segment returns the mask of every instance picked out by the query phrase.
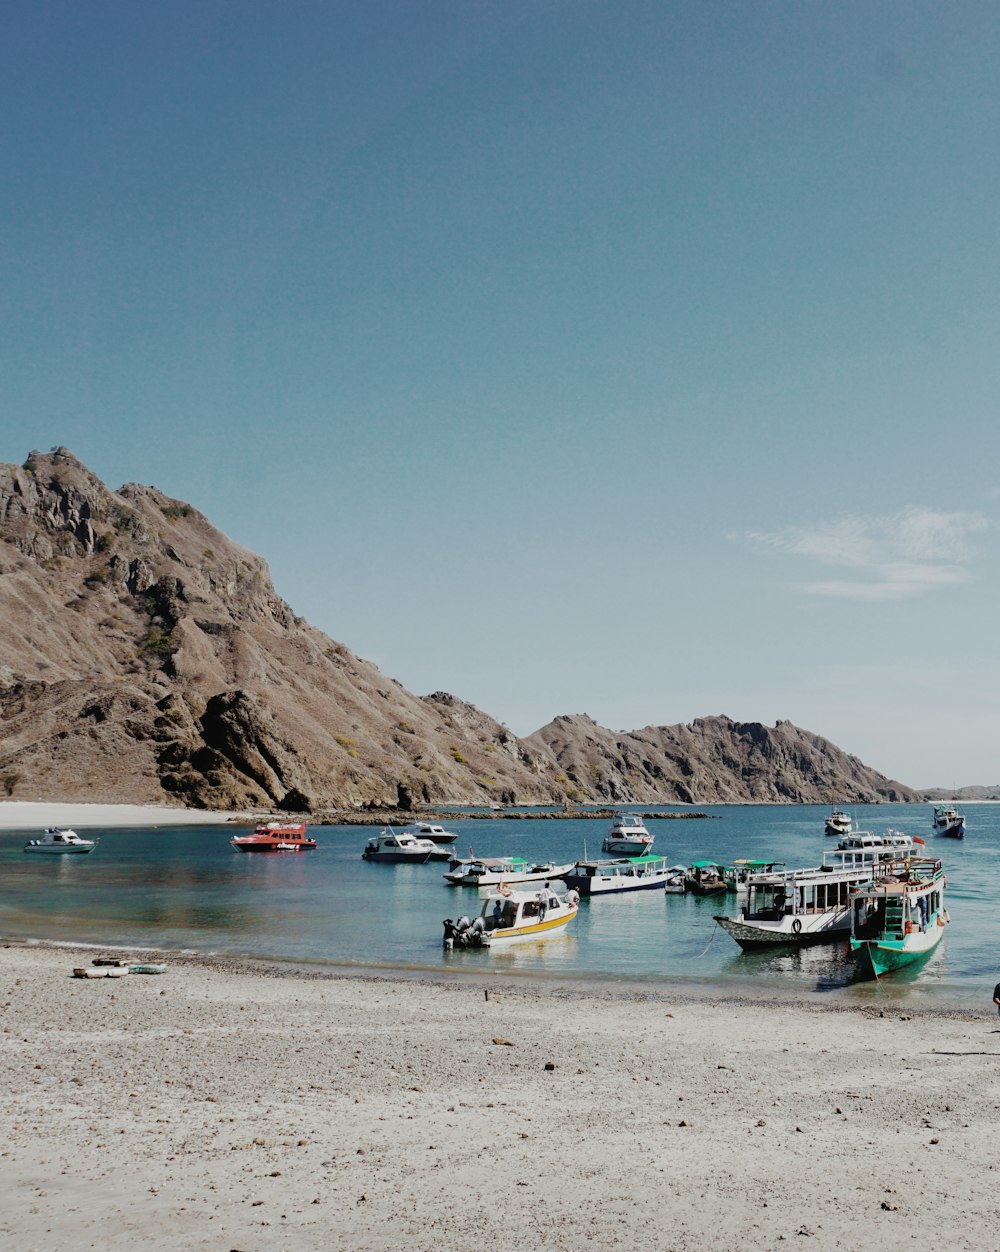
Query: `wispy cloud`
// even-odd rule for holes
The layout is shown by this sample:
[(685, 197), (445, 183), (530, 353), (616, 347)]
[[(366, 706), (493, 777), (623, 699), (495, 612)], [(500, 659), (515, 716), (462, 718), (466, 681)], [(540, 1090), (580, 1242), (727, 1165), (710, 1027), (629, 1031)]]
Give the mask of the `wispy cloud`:
[(798, 585), (805, 594), (870, 601), (911, 598), (970, 580), (973, 551), (969, 538), (988, 529), (990, 523), (984, 515), (968, 512), (948, 513), (912, 506), (892, 515), (847, 515), (813, 527), (791, 528), (777, 532), (747, 532), (741, 537), (755, 546), (801, 558), (830, 570), (850, 571), (848, 576), (807, 579)]

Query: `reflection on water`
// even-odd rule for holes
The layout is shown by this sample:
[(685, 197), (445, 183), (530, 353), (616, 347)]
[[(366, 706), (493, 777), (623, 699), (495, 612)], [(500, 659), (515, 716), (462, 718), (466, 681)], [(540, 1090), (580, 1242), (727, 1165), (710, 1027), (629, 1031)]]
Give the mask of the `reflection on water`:
[[(247, 855), (231, 849), (228, 832), (216, 826), (101, 831), (99, 848), (86, 856), (25, 857), (21, 847), (35, 831), (0, 832), (0, 930), (5, 936), (201, 950), (351, 965), (417, 969), (496, 970), (547, 976), (682, 982), (834, 993), (867, 1002), (909, 996), (990, 999), (998, 960), (992, 946), (994, 870), (1000, 868), (1000, 807), (968, 805), (969, 834), (964, 841), (935, 839), (929, 835), (930, 806), (882, 806), (854, 810), (862, 827), (881, 831), (890, 826), (927, 837), (927, 851), (943, 857), (948, 877), (947, 903), (953, 923), (939, 948), (922, 968), (901, 970), (876, 985), (857, 983), (846, 943), (744, 954), (714, 921), (714, 913), (735, 911), (735, 897), (665, 896), (661, 891), (582, 901), (579, 915), (564, 935), (507, 949), (443, 951), (441, 919), (479, 912), (477, 892), (444, 884), (445, 864), (383, 865), (361, 861), (368, 832), (365, 828), (314, 827), (317, 851), (282, 855)], [(815, 864), (834, 841), (823, 838), (823, 806), (736, 806), (711, 808), (712, 819), (650, 822), (658, 852), (676, 863), (766, 856), (791, 866)], [(567, 862), (600, 845), (603, 821), (497, 820), (461, 820), (457, 847), (485, 855), (518, 854)]]

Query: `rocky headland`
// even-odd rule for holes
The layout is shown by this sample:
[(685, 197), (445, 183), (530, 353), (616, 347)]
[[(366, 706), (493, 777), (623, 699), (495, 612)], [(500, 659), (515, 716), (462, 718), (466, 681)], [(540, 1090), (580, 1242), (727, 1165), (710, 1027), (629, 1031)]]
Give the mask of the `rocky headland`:
[(65, 448), (0, 468), (0, 798), (175, 804), (210, 809), (267, 809), (310, 813), (411, 811), (446, 804), (473, 806), (767, 802), (855, 803), (917, 799), (916, 791), (883, 776), (819, 736), (782, 721), (772, 727), (717, 717), (626, 732), (604, 729), (585, 715), (561, 716), (524, 740), (478, 708), (444, 691), (417, 697), (363, 658), (299, 618), (274, 590), (265, 561), (225, 536), (197, 509), (150, 486), (128, 484), (112, 492)]

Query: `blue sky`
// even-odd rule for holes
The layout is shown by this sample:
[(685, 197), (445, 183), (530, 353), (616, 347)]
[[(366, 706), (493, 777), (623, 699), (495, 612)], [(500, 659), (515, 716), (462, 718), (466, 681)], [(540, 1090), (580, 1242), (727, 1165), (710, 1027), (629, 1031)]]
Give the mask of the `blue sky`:
[(96, 2), (10, 6), (0, 53), (1, 460), (65, 443), (111, 486), (144, 481), (194, 503), (228, 534), (267, 557), (278, 590), (300, 614), (419, 693), (448, 689), (527, 734), (560, 713), (586, 712), (616, 730), (719, 714), (765, 723), (786, 717), (913, 786), (999, 781), (998, 569), (1000, 12), (993, 3), (580, 0), (395, 0), (147, 4)]

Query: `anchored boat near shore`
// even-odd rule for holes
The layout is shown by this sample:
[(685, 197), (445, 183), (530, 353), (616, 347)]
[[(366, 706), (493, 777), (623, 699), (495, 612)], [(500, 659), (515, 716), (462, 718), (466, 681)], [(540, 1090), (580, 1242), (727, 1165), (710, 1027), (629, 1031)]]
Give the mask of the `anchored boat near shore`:
[(592, 897), (642, 890), (664, 889), (668, 879), (672, 877), (674, 870), (668, 863), (668, 858), (647, 855), (607, 860), (580, 860), (569, 871), (561, 876), (569, 888), (576, 890), (581, 896)]
[(317, 847), (316, 841), (307, 836), (305, 823), (285, 823), (278, 821), (270, 821), (256, 827), (254, 831), (248, 835), (234, 837), (230, 842), (236, 850), (243, 852), (278, 852), (311, 850)]
[(548, 939), (561, 932), (577, 916), (577, 894), (571, 890), (561, 897), (550, 889), (516, 891), (504, 885), (495, 890), (480, 891), (483, 902), (477, 918), (444, 919), (444, 948), (465, 947), (504, 947), (531, 940)]
[(900, 861), (881, 864), (879, 877), (854, 892), (851, 898), (851, 952), (857, 962), (860, 976), (877, 978), (894, 970), (924, 961), (939, 943), (949, 919), (944, 907), (945, 877), (941, 861), (934, 858), (907, 858)]
[(91, 852), (96, 846), (97, 841), (82, 839), (75, 830), (51, 827), (46, 830), (40, 839), (31, 839), (24, 847), (23, 851), (28, 853), (53, 854), (81, 854)]
[(765, 948), (778, 944), (803, 946), (809, 944), (833, 942), (847, 938), (851, 929), (851, 892), (888, 871), (882, 868), (918, 849), (916, 840), (891, 830), (884, 837), (862, 832), (842, 839), (836, 851), (825, 853), (821, 865), (787, 871), (752, 874), (746, 880), (746, 903), (735, 917), (716, 915), (715, 920), (745, 950)]

